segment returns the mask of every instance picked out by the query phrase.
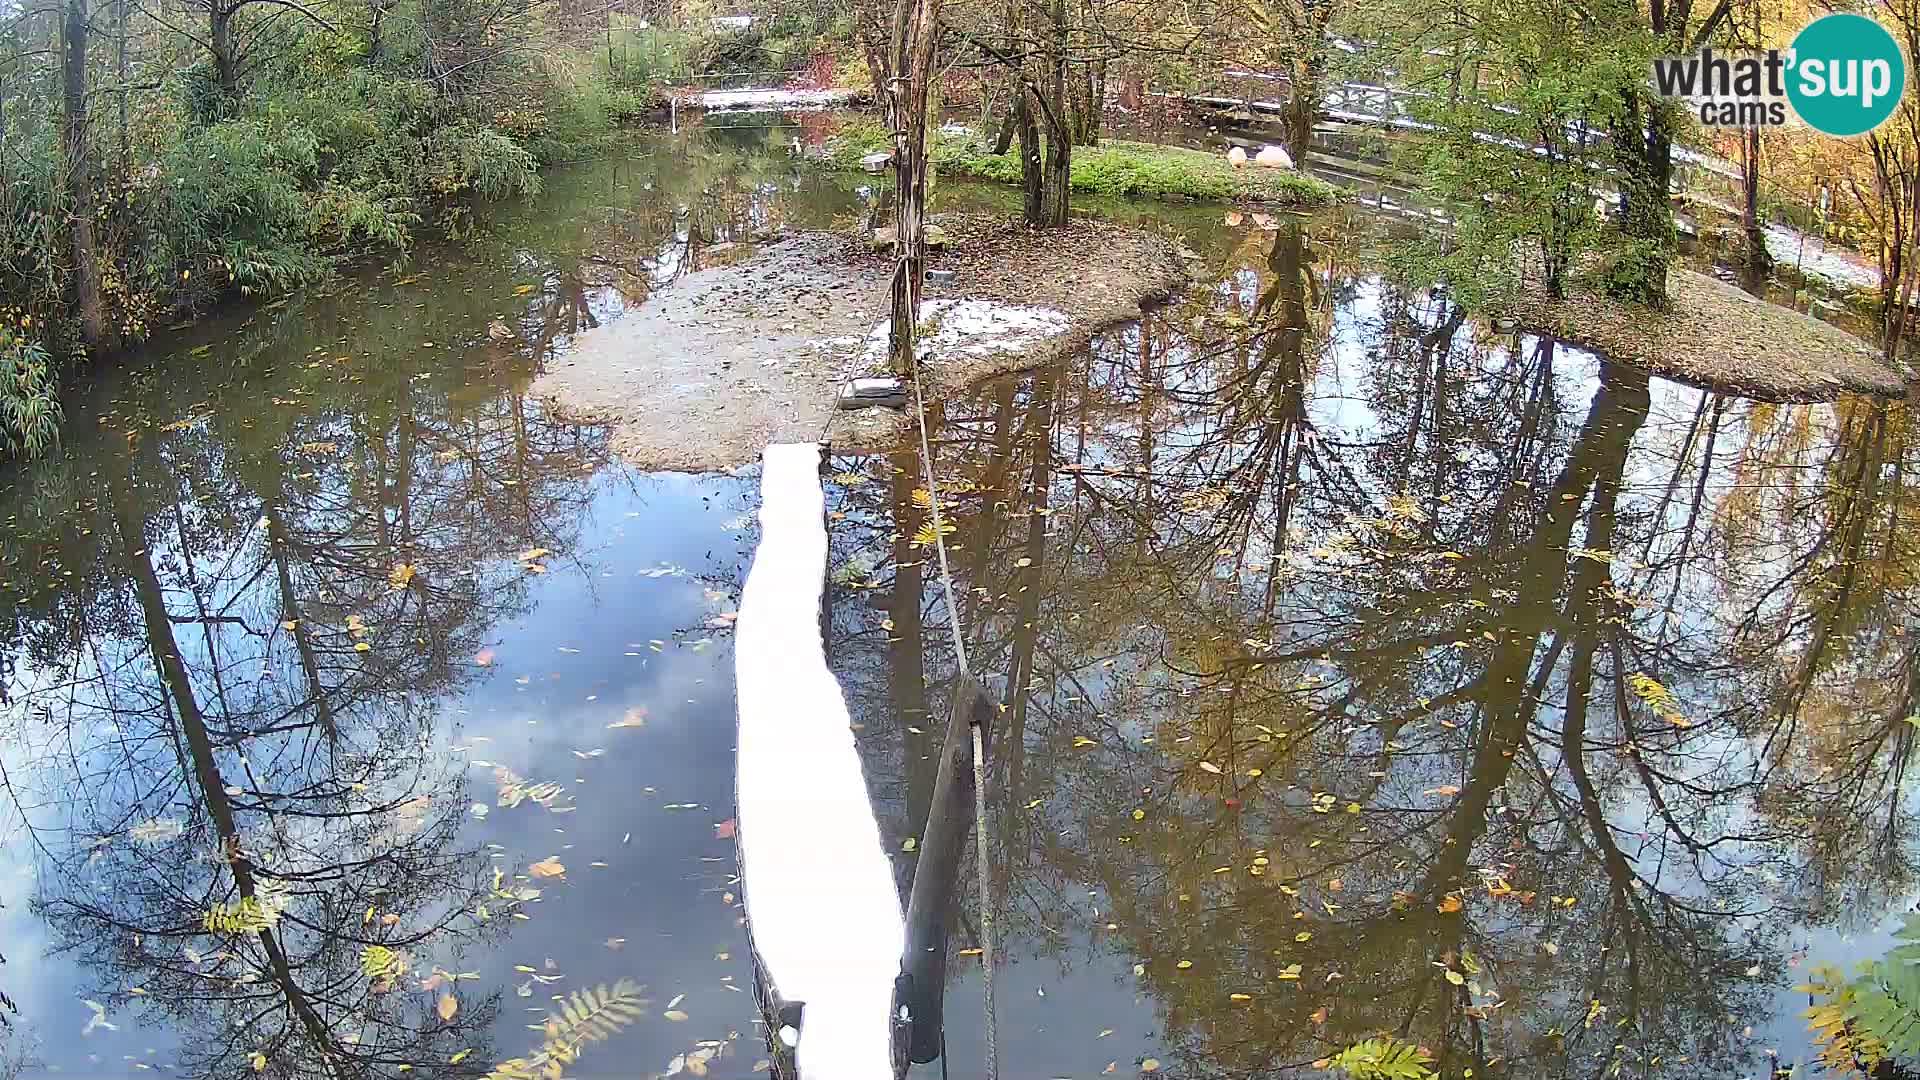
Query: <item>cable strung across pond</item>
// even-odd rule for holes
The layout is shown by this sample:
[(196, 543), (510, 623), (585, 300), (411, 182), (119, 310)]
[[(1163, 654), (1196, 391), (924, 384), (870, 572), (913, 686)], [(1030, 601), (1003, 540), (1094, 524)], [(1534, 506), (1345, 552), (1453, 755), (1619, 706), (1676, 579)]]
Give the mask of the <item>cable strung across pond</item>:
[[(995, 948), (987, 851), (987, 821), (984, 732), (978, 711), (968, 715), (972, 743), (977, 885), (982, 956), (986, 1080), (998, 1080), (998, 1064), (993, 971)], [(922, 468), (932, 508), (932, 524), (957, 665), (963, 679), (972, 679), (959, 622), (959, 611), (944, 540), (945, 531), (927, 430), (918, 356), (910, 369)]]

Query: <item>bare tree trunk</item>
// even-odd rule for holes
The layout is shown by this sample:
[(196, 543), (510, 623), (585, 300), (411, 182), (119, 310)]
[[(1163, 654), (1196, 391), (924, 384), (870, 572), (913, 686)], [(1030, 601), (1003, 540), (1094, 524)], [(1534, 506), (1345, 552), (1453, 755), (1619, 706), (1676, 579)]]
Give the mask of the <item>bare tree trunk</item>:
[(231, 32), (231, 21), (234, 10), (216, 0), (210, 9), (208, 42), (215, 75), (215, 82), (223, 114), (238, 100), (240, 93), (237, 55)]
[(897, 203), (894, 239), (896, 259), (891, 292), (890, 361), (894, 372), (904, 375), (912, 371), (916, 325), (924, 278), (926, 251), (924, 231), (927, 176), (927, 102), (940, 0), (898, 0), (894, 23), (895, 33), (892, 70), (887, 87), (888, 113), (895, 143), (894, 170)]
[(1068, 216), (1072, 138), (1068, 126), (1066, 81), (1068, 61), (1068, 27), (1065, 0), (1055, 0), (1051, 10), (1052, 21), (1045, 54), (1047, 99), (1043, 104), (1047, 122), (1045, 166), (1041, 196), (1040, 217), (1032, 222), (1036, 227), (1051, 228), (1065, 226)]
[(1742, 140), (1743, 223), (1746, 267), (1748, 278), (1756, 286), (1771, 274), (1772, 261), (1761, 225), (1758, 207), (1760, 170), (1761, 130), (1757, 127), (1747, 129)]
[(1023, 88), (1017, 94), (1011, 119), (1018, 138), (1021, 158), (1024, 219), (1030, 224), (1037, 227), (1043, 224), (1043, 176), (1041, 164), (1041, 143), (1038, 126), (1034, 116), (1033, 103), (1028, 91)]
[(128, 107), (128, 0), (116, 0), (116, 27), (117, 33), (116, 78), (119, 85), (118, 97), (119, 159), (123, 167), (131, 160), (130, 153)]
[(91, 150), (88, 135), (86, 51), (89, 32), (86, 0), (66, 0), (62, 39), (63, 113), (63, 147), (72, 217), (71, 241), (74, 261), (74, 295), (82, 337), (90, 351), (106, 345), (109, 337), (102, 297), (93, 219), (95, 198)]

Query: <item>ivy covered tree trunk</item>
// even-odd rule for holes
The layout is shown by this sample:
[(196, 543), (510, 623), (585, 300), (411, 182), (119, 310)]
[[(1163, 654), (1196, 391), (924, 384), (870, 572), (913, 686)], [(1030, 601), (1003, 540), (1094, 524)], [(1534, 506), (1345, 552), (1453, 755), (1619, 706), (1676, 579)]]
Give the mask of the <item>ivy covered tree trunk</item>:
[(1606, 281), (1608, 291), (1622, 300), (1649, 305), (1665, 305), (1667, 273), (1675, 251), (1675, 233), (1670, 198), (1672, 171), (1672, 136), (1670, 107), (1634, 89), (1623, 90), (1623, 109), (1612, 138), (1621, 186), (1620, 226), (1625, 242), (1613, 260)]
[(74, 269), (73, 292), (82, 338), (91, 351), (107, 346), (109, 335), (101, 291), (97, 249), (93, 228), (95, 201), (92, 152), (88, 135), (87, 40), (89, 32), (86, 0), (66, 0), (62, 34), (63, 113), (62, 144), (72, 219), (71, 242)]

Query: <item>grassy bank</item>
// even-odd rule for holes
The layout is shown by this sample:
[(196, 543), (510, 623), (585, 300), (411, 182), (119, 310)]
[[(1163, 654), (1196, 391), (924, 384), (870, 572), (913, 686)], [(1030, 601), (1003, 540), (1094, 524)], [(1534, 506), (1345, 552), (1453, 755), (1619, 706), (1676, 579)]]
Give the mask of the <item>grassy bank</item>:
[[(1338, 189), (1320, 180), (1289, 170), (1232, 167), (1223, 156), (1191, 149), (1107, 139), (1096, 147), (1074, 147), (1071, 165), (1071, 187), (1074, 192), (1112, 196), (1182, 197), (1294, 207), (1325, 206), (1339, 199)], [(936, 136), (932, 157), (938, 172), (1012, 184), (1021, 183), (1021, 165), (1014, 152), (996, 156), (977, 133), (942, 133)], [(859, 169), (862, 157), (889, 149), (889, 138), (878, 125), (862, 121), (843, 128), (828, 144), (827, 164), (839, 169)]]

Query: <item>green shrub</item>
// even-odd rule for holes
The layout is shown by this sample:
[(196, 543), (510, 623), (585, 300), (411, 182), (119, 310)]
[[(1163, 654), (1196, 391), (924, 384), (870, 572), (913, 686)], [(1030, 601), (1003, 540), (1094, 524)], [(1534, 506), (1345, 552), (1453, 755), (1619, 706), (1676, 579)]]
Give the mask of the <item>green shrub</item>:
[(36, 341), (24, 339), (5, 330), (0, 330), (0, 448), (7, 456), (38, 457), (56, 444), (62, 411), (57, 395), (57, 382), (47, 350)]

